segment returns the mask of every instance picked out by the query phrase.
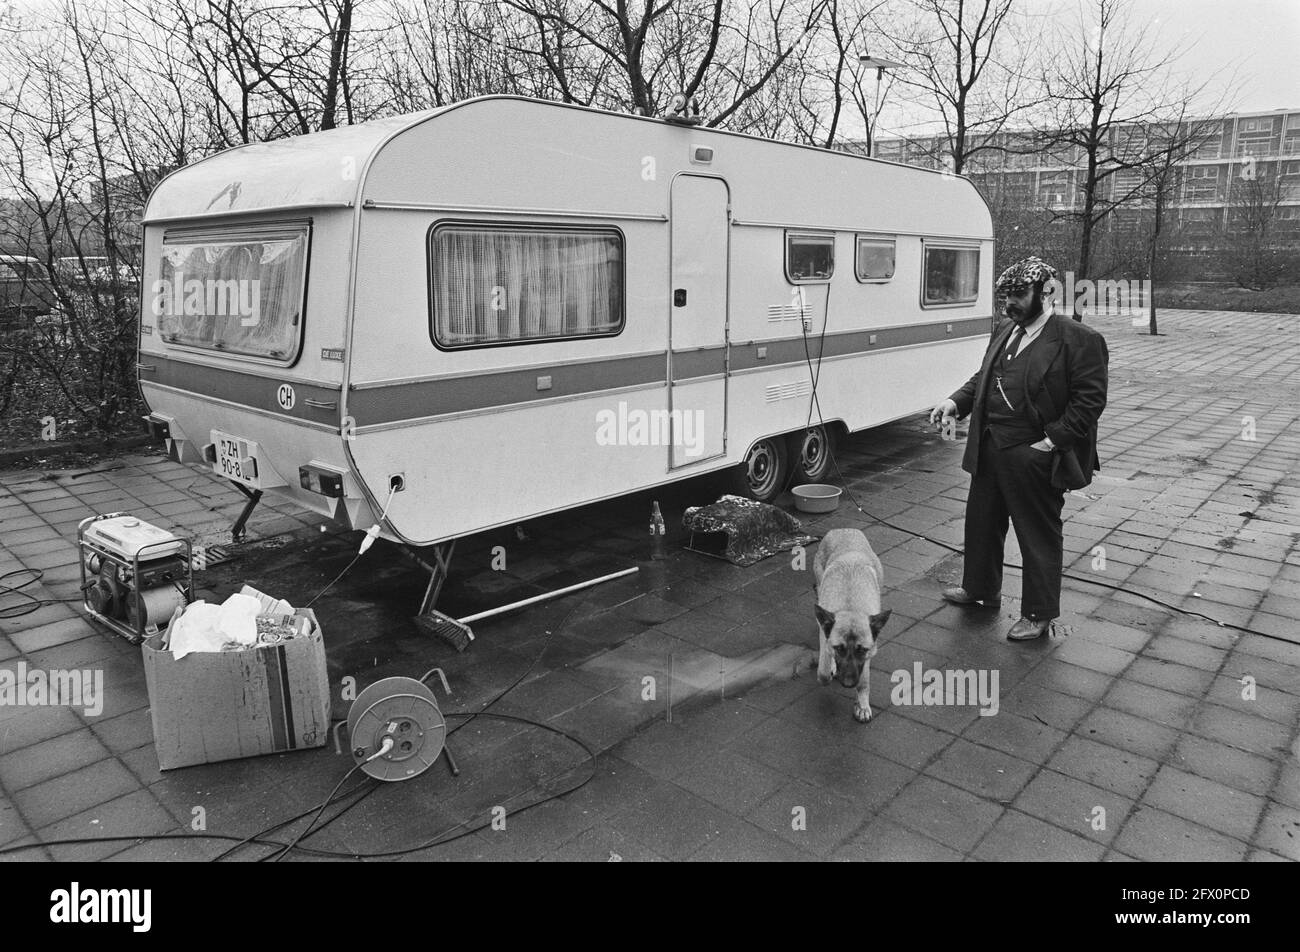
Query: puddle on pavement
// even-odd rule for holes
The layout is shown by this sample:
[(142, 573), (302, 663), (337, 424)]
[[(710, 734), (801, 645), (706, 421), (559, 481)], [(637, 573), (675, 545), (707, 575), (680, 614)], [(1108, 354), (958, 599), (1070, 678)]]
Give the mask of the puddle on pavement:
[(624, 678), (634, 683), (647, 676), (671, 676), (672, 703), (679, 704), (704, 693), (734, 697), (765, 681), (790, 678), (798, 666), (813, 656), (809, 648), (788, 644), (779, 644), (771, 647), (754, 650), (744, 655), (729, 658), (701, 649), (660, 654), (629, 646), (620, 646), (586, 661), (578, 667), (585, 671)]

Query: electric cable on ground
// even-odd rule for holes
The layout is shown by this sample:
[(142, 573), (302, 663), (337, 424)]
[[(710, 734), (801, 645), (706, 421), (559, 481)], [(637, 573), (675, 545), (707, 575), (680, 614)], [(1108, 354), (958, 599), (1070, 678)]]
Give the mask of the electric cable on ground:
[[(269, 855), (258, 861), (264, 861), (274, 856), (276, 863), (287, 854), (300, 842), (322, 831), (380, 788), (375, 782), (366, 793), (318, 826), (316, 825), (324, 811), (334, 803), (343, 801), (365, 786), (364, 782), (346, 793), (335, 796), (347, 778), (361, 765), (356, 765), (317, 808), (310, 808), (294, 817), (280, 822), (248, 837), (239, 843), (215, 857), (214, 861), (224, 858), (248, 843), (258, 841), (266, 834), (293, 823), (316, 810), (316, 815), (308, 825), (282, 853)], [(527, 677), (541, 660), (549, 646), (554, 635), (563, 630), (573, 615), (587, 601), (585, 597), (569, 608), (559, 623), (553, 628), (548, 630), (546, 641), (529, 666), (517, 679), (501, 691), (477, 711), (472, 713), (460, 712), (445, 715), (469, 718), (448, 732), (449, 737), (481, 716), (499, 717), (536, 724), (526, 719), (488, 713), (489, 709), (505, 696)], [(418, 679), (424, 684), (439, 668), (432, 668)]]
[[(0, 607), (0, 620), (7, 620), (24, 616), (35, 612), (47, 605), (84, 602), (84, 597), (68, 598), (39, 598), (24, 589), (41, 581), (45, 575), (43, 570), (21, 567), (0, 573), (0, 600), (11, 595), (21, 600), (16, 604)], [(20, 574), (31, 574), (30, 578), (17, 584), (6, 584), (4, 580)]]
[(396, 485), (391, 485), (389, 494), (377, 521), (366, 533), (357, 553), (338, 575), (322, 589), (303, 607), (309, 608), (345, 576), (372, 545), (379, 533), (381, 525), (386, 520), (388, 509), (396, 492)]

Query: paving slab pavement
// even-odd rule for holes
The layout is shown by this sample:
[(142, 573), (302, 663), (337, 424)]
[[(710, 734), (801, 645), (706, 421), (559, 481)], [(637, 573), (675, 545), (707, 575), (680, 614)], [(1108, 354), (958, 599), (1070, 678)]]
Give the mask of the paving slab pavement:
[[(712, 860), (1300, 860), (1300, 435), (1292, 409), (1300, 402), (1300, 340), (1295, 316), (1165, 310), (1158, 338), (1138, 334), (1125, 318), (1092, 318), (1111, 348), (1110, 401), (1099, 428), (1103, 470), (1089, 488), (1067, 495), (1064, 611), (1049, 639), (1013, 646), (1003, 635), (1018, 613), (1019, 573), (1010, 569), (1001, 611), (962, 611), (937, 596), (960, 577), (961, 557), (938, 544), (959, 545), (968, 478), (959, 469), (962, 442), (944, 441), (916, 417), (854, 436), (840, 450), (840, 466), (855, 500), (822, 517), (801, 517), (814, 534), (842, 525), (865, 528), (884, 564), (891, 617), (871, 673), (874, 717), (865, 727), (851, 720), (851, 691), (818, 685), (807, 665), (816, 643), (810, 573), (782, 555), (745, 569), (683, 550), (675, 530), (668, 560), (648, 562), (646, 493), (526, 524), (526, 542), (505, 531), (462, 540), (441, 607), (458, 616), (625, 566), (640, 565), (639, 575), (474, 626), (478, 640), (464, 655), (425, 637), (409, 619), (425, 582), (394, 547), (381, 542), (315, 604), (325, 631), (336, 718), (346, 712), (342, 686), (443, 667), (453, 688), (443, 710), (474, 713), (506, 691), (481, 717), (451, 717), (459, 778), (437, 765), (410, 783), (364, 786), (328, 826), (302, 843), (326, 856), (391, 853), (381, 859)], [(199, 806), (209, 832), (243, 838), (320, 803), (351, 764), (332, 747), (159, 773), (138, 649), (97, 627), (78, 610), (77, 521), (98, 511), (123, 510), (207, 544), (222, 543), (244, 499), (209, 473), (142, 452), (85, 471), (0, 473), (0, 572), (41, 600), (39, 610), (9, 618), (22, 595), (0, 595), (0, 668), (92, 669), (103, 673), (105, 709), (94, 717), (72, 708), (0, 706), (0, 847), (62, 839), (99, 840), (9, 853), (3, 859), (209, 859), (233, 844), (193, 836)], [(221, 598), (245, 582), (303, 604), (352, 561), (358, 536), (328, 531), (296, 507), (264, 500), (233, 560), (198, 574), (207, 595)], [(895, 704), (896, 674), (916, 667), (997, 675), (996, 704)], [(710, 500), (715, 485), (696, 479), (656, 493), (673, 528), (684, 506)], [(597, 754), (594, 764), (581, 746), (528, 720), (568, 732)], [(489, 568), (495, 545), (508, 551), (507, 571)], [(579, 789), (530, 809), (523, 808), (589, 778)], [(265, 856), (268, 847), (245, 847), (236, 858)], [(487, 825), (504, 808), (504, 830)]]

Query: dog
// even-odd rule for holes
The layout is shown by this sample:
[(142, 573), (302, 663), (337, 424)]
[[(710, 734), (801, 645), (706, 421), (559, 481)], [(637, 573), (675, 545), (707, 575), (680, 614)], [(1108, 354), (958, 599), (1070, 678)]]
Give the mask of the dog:
[(869, 664), (877, 649), (876, 639), (891, 615), (891, 610), (881, 611), (882, 566), (864, 533), (856, 529), (840, 528), (829, 531), (819, 544), (814, 563), (816, 594), (815, 609), (820, 638), (818, 680), (824, 686), (837, 677), (841, 685), (858, 690), (852, 716), (860, 723), (866, 723), (871, 717), (869, 693)]

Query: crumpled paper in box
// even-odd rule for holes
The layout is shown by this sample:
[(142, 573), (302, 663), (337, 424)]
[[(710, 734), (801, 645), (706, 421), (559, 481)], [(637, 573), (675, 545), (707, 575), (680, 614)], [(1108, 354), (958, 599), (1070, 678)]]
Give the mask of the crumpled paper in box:
[(243, 584), (239, 594), (254, 598), (259, 602), (261, 614), (276, 615), (293, 615), (295, 610), (291, 604), (283, 599), (277, 599), (262, 592), (249, 585)]
[(263, 610), (259, 598), (237, 592), (231, 595), (220, 606), (200, 600), (190, 604), (169, 626), (169, 646), (177, 660), (193, 652), (220, 652), (228, 642), (252, 647), (257, 641), (256, 617)]

